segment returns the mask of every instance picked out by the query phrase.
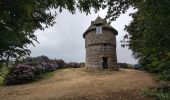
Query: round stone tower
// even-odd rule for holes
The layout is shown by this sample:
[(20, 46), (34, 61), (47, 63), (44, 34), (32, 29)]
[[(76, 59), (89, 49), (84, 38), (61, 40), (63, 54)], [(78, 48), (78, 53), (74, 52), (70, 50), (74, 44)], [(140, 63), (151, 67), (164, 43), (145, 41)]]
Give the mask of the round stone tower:
[(107, 21), (98, 16), (95, 20), (96, 21), (92, 21), (90, 27), (84, 32), (83, 36), (85, 39), (86, 57), (86, 62), (85, 64), (86, 68), (95, 69), (103, 69), (114, 70), (118, 70), (117, 62), (116, 47), (116, 36), (118, 33), (114, 28), (107, 23)]

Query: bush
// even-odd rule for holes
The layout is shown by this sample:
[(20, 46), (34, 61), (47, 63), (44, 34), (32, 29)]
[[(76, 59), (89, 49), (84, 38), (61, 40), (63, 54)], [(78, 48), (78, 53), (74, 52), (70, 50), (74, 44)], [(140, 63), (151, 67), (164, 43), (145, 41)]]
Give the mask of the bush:
[(45, 70), (45, 72), (51, 72), (57, 69), (55, 67), (53, 64), (42, 62), (41, 65)]
[(128, 64), (124, 63), (118, 63), (119, 68), (122, 68), (127, 69), (128, 68)]
[(80, 68), (81, 66), (81, 64), (79, 63), (74, 62), (70, 62), (65, 64), (65, 68)]
[(36, 76), (37, 75), (38, 77), (38, 75), (42, 75), (41, 74), (46, 72), (46, 69), (40, 65), (39, 64), (35, 66), (31, 66)]
[(32, 81), (36, 79), (36, 76), (35, 71), (36, 73), (35, 69), (34, 69), (31, 67), (27, 65), (19, 65), (15, 66), (10, 68), (12, 69), (10, 69), (8, 74), (5, 78), (4, 82), (6, 82), (4, 83), (8, 85), (15, 84), (21, 84), (26, 83)]
[(140, 70), (141, 69), (141, 65), (140, 64), (136, 64), (132, 66), (134, 68), (132, 69)]
[(50, 60), (48, 57), (44, 56), (41, 56), (32, 58), (31, 57), (27, 58), (26, 59), (24, 62), (24, 64), (31, 66), (35, 69), (37, 74), (40, 74), (46, 72), (50, 72), (56, 70), (58, 68), (58, 64), (53, 60)]
[(24, 65), (28, 65), (29, 66), (33, 68), (31, 69), (33, 69), (35, 74), (38, 75), (39, 75), (45, 72), (45, 68), (41, 66), (41, 64), (37, 61), (35, 60), (31, 60), (26, 62), (25, 61)]
[(150, 88), (145, 90), (144, 93), (146, 96), (154, 97), (155, 99), (156, 100), (170, 100), (170, 84), (168, 82), (166, 83), (167, 82), (163, 83), (165, 82), (158, 84), (157, 86), (153, 87)]
[(61, 59), (57, 60), (56, 58), (53, 62), (55, 63), (53, 64), (56, 64), (58, 69), (60, 69), (64, 67), (65, 65), (65, 61)]
[(168, 70), (163, 71), (161, 75), (160, 75), (162, 80), (169, 81), (170, 81), (170, 69), (166, 69)]
[(10, 68), (10, 70), (8, 74), (5, 78), (4, 80), (5, 84), (9, 85), (16, 84), (21, 84), (33, 81), (33, 80), (41, 78), (39, 79), (43, 78), (41, 77), (43, 73), (51, 72), (57, 70), (55, 69), (63, 68), (65, 64), (64, 60), (50, 60), (48, 57), (44, 56), (40, 56), (38, 57), (28, 57), (25, 59), (24, 59), (21, 61), (22, 65), (18, 65)]
[(80, 68), (84, 68), (85, 67), (85, 63), (80, 63)]

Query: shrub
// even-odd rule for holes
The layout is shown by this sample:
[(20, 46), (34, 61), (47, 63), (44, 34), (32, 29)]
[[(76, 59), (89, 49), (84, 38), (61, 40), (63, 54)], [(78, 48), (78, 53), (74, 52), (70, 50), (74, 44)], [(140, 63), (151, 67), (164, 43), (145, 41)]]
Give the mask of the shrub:
[(54, 62), (57, 66), (58, 69), (60, 69), (64, 67), (65, 65), (65, 64), (64, 60), (60, 59), (59, 60), (55, 59)]
[(65, 68), (80, 68), (82, 64), (80, 63), (72, 62), (67, 63), (65, 64)]
[(39, 65), (34, 66), (31, 66), (36, 76), (37, 75), (38, 77), (38, 75), (42, 75), (41, 74), (46, 72), (45, 68), (38, 64)]
[(80, 63), (80, 68), (84, 68), (85, 67), (85, 63)]
[(33, 80), (41, 78), (42, 74), (47, 72), (51, 72), (59, 68), (63, 68), (63, 67), (65, 63), (63, 60), (50, 60), (48, 57), (44, 56), (40, 56), (38, 57), (27, 57), (27, 58), (22, 60), (22, 65), (18, 65), (11, 68), (10, 69), (9, 73), (8, 74), (5, 78), (4, 82), (6, 82), (4, 83), (8, 85), (17, 84), (21, 84), (33, 81)]
[(161, 79), (166, 81), (170, 81), (170, 69), (166, 69), (168, 70), (163, 71), (161, 75), (160, 74)]
[(24, 64), (29, 66), (33, 68), (31, 69), (33, 69), (35, 74), (37, 75), (41, 75), (40, 74), (45, 72), (45, 68), (41, 66), (41, 65), (38, 61), (32, 60), (33, 61), (25, 62)]
[(58, 64), (54, 63), (51, 64), (57, 69), (59, 68)]
[(42, 62), (41, 65), (45, 70), (45, 72), (51, 72), (57, 69), (55, 67), (53, 64)]
[(27, 60), (23, 63), (30, 66), (32, 66), (35, 70), (36, 72), (34, 73), (40, 74), (46, 72), (50, 72), (56, 70), (58, 68), (58, 64), (54, 61), (49, 59), (48, 57), (44, 56), (41, 56), (32, 58), (30, 57), (25, 59)]
[(139, 64), (135, 64), (134, 66), (133, 64), (133, 69), (140, 70), (141, 69), (141, 65)]
[(168, 82), (166, 83), (167, 82), (163, 83), (165, 82), (158, 84), (158, 85), (145, 90), (144, 93), (144, 95), (152, 97), (156, 98), (154, 99), (156, 100), (170, 100), (170, 84)]
[(118, 63), (119, 68), (124, 68), (124, 69), (128, 68), (128, 64), (124, 63)]
[(10, 69), (8, 74), (5, 78), (4, 82), (6, 82), (4, 83), (8, 85), (15, 84), (21, 84), (26, 83), (32, 81), (36, 79), (36, 74), (34, 73), (35, 71), (33, 68), (27, 65), (19, 65), (15, 66), (10, 68), (12, 69)]

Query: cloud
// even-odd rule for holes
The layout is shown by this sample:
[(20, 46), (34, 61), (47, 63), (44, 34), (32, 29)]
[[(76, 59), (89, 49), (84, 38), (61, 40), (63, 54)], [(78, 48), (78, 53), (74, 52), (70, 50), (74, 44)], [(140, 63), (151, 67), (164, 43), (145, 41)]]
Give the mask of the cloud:
[[(92, 20), (93, 22), (98, 15), (98, 14), (103, 18), (104, 18), (106, 14), (106, 10), (103, 10), (101, 11), (97, 14), (93, 13), (87, 16), (85, 15), (87, 14), (77, 12), (77, 13), (73, 15), (68, 12), (69, 11), (64, 10), (63, 12), (56, 17), (56, 23), (53, 27), (46, 29), (43, 31), (38, 30), (34, 33), (37, 35), (38, 40), (40, 43), (41, 44), (35, 43), (36, 47), (30, 46), (27, 47), (32, 50), (31, 56), (36, 56), (45, 55), (51, 58), (63, 59), (69, 62), (70, 61), (84, 62), (85, 60), (85, 42), (82, 36), (85, 31), (89, 26)], [(128, 24), (128, 23), (133, 19), (128, 16), (128, 13), (132, 12), (132, 9), (130, 9), (127, 14), (123, 15), (120, 16), (116, 21), (111, 24), (117, 31), (118, 29), (119, 34), (117, 37), (117, 50), (118, 62), (134, 63), (138, 62), (131, 57), (131, 51), (126, 48), (124, 48), (120, 47), (120, 41), (125, 33), (127, 32), (124, 31), (124, 26)]]

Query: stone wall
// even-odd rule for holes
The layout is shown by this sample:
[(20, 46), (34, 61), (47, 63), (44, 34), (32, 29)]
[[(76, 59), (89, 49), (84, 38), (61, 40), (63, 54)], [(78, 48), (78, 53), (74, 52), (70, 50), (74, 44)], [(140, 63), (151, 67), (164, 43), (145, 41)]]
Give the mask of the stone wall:
[(116, 46), (116, 35), (110, 31), (108, 30), (103, 30), (103, 33), (101, 34), (96, 34), (95, 30), (92, 31), (91, 31), (86, 35), (85, 39), (86, 55), (86, 66), (87, 68), (102, 69), (102, 57), (108, 57), (108, 69), (113, 69), (113, 70), (117, 69), (117, 63)]
[(86, 47), (91, 44), (104, 43), (110, 43), (114, 45), (115, 47), (116, 45), (116, 35), (110, 31), (109, 30), (107, 31), (108, 30), (103, 30), (103, 33), (101, 34), (96, 34), (96, 32), (97, 31), (93, 30), (91, 31), (86, 35), (85, 40), (85, 45)]

